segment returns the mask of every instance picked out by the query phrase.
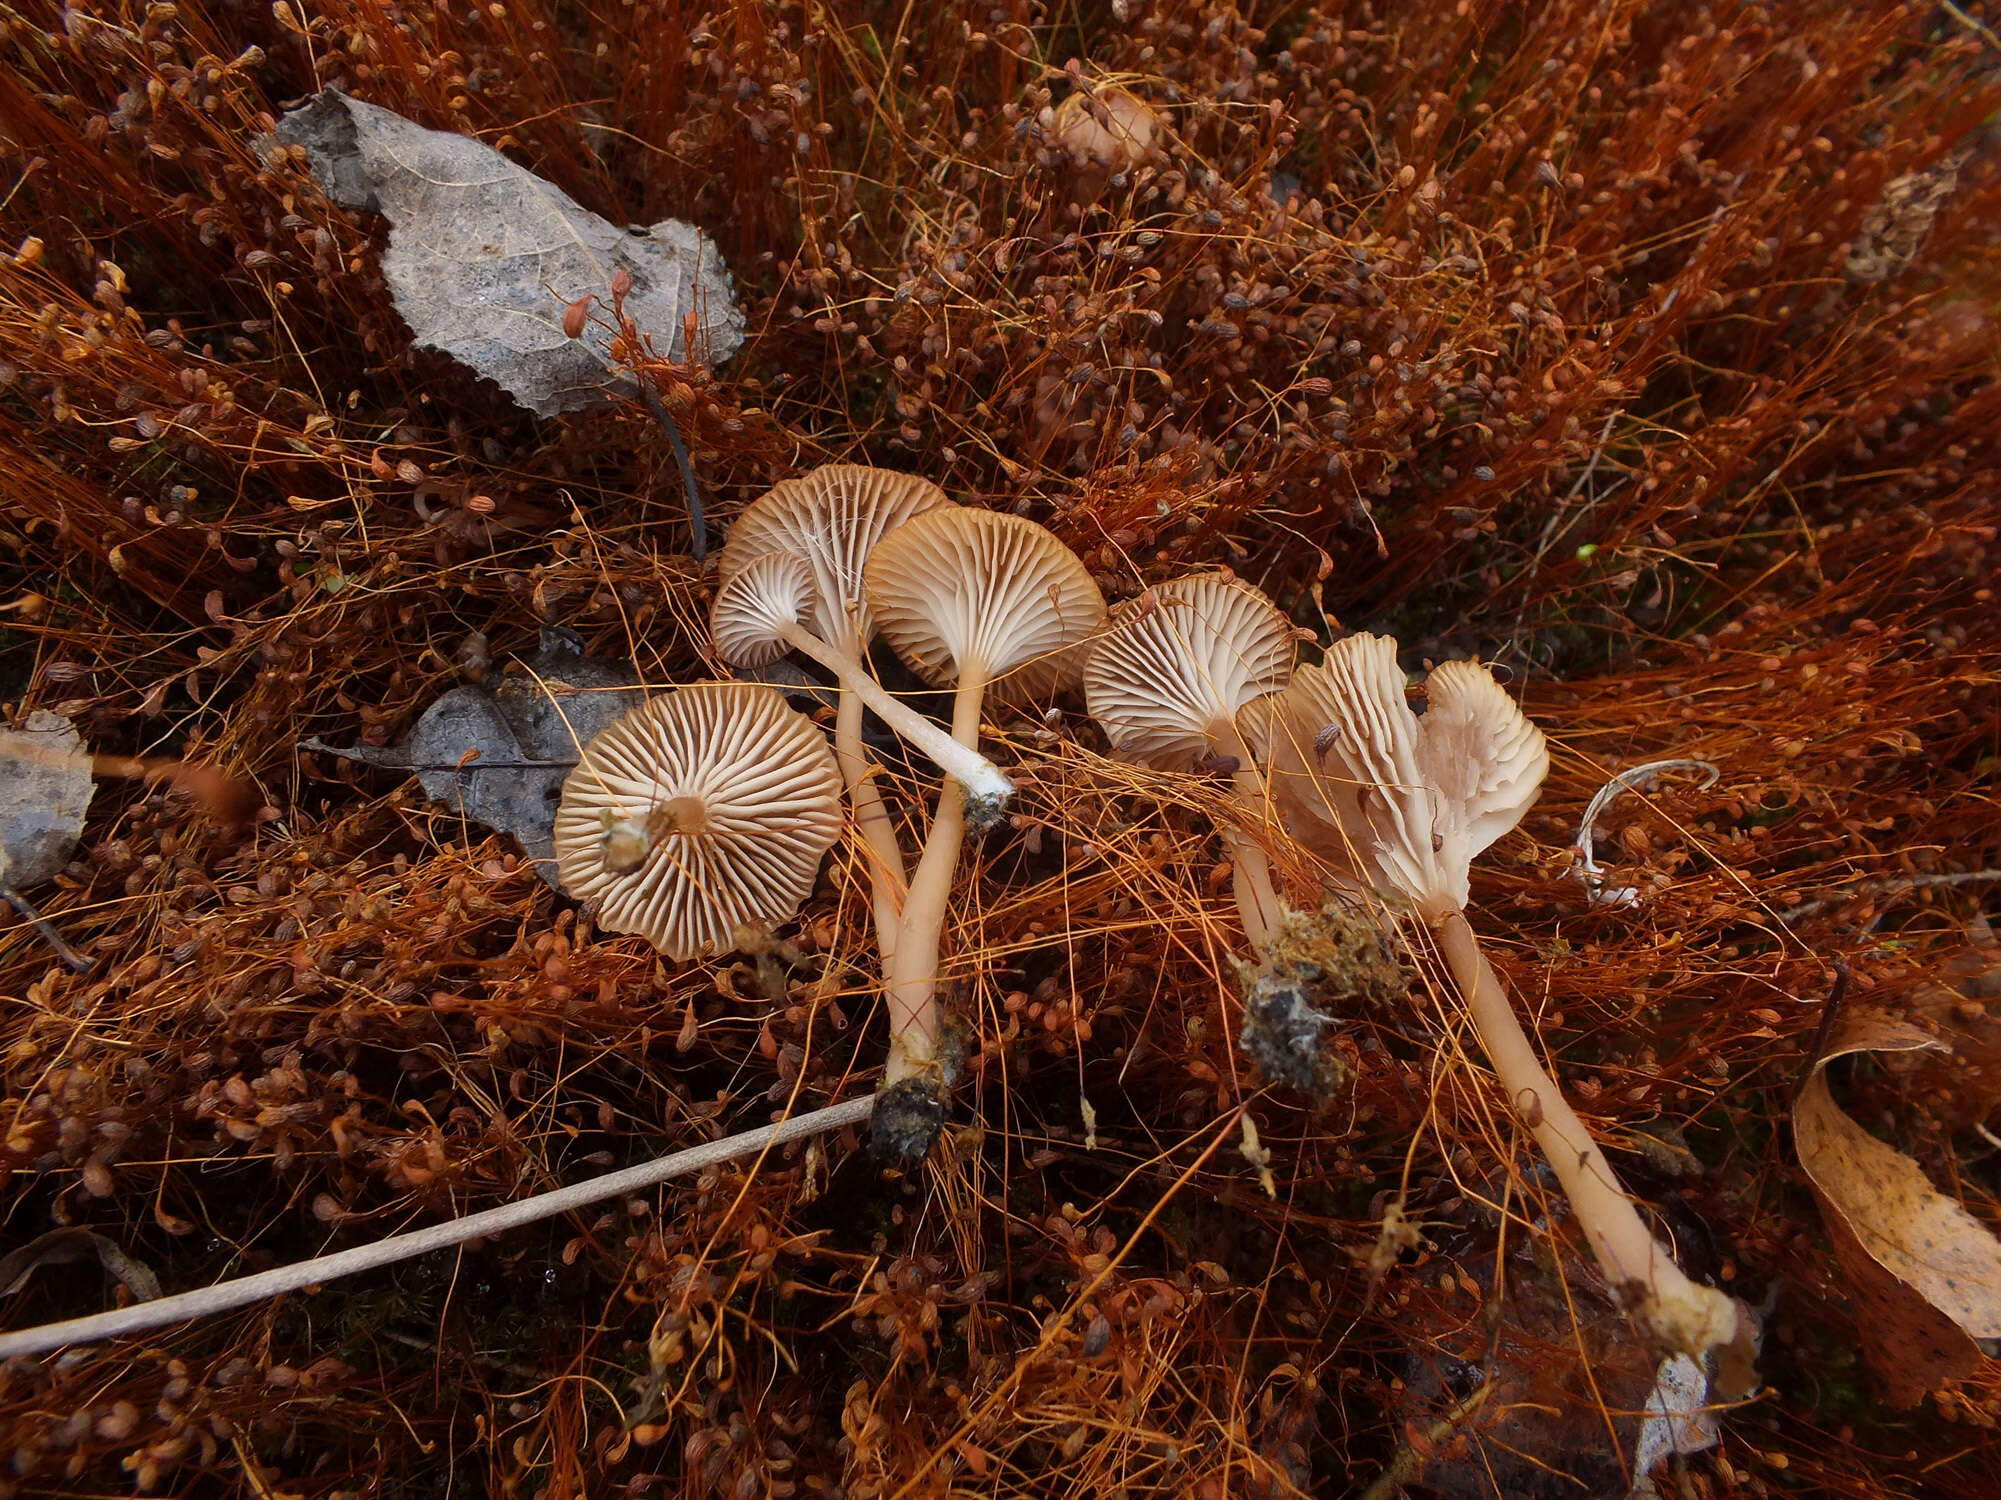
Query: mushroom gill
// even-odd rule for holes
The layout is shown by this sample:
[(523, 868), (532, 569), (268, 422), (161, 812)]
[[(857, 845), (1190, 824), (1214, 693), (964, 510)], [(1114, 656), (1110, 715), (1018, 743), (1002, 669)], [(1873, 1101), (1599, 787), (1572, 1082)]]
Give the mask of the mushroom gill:
[(623, 716), (591, 741), (565, 783), (554, 832), (559, 871), (571, 894), (600, 902), (598, 921), (607, 931), (640, 933), (675, 962), (733, 949), (743, 924), (787, 921), (811, 892), (821, 861), (842, 830), (840, 775), (823, 733), (772, 689), (755, 683), (692, 684), (660, 695)]

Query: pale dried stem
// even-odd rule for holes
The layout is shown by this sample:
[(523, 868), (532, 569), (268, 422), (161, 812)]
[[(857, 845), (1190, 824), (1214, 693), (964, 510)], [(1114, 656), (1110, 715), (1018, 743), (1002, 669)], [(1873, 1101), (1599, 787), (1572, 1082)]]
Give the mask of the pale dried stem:
[(833, 747), (847, 790), (857, 828), (863, 840), (862, 856), (867, 866), (883, 971), (890, 969), (899, 932), (908, 879), (903, 850), (874, 779), (874, 767), (864, 751), (862, 737), (863, 703), (858, 695), (844, 690), (839, 697)]
[(844, 690), (856, 696), (904, 740), (930, 758), (970, 796), (993, 805), (1003, 804), (1013, 791), (1012, 783), (974, 747), (957, 741), (951, 735), (880, 687), (859, 657), (835, 647), (801, 626), (781, 626), (781, 638), (789, 645), (835, 674)]
[[(906, 898), (897, 948), (886, 990), (893, 1041), (885, 1075), (885, 1087), (936, 1069), (939, 1020), (935, 996), (944, 917), (964, 836), (966, 798), (949, 777), (941, 789), (936, 812)], [(954, 702), (953, 735), (961, 745), (976, 745), (987, 674), (975, 667), (963, 667)]]
[[(50, 921), (25, 897), (6, 884), (0, 882), (0, 897), (17, 912), (55, 953), (64, 966), (74, 973), (87, 975), (95, 966), (95, 961), (80, 954), (70, 947)], [(4, 857), (0, 855), (0, 874), (4, 874)]]
[(865, 1096), (543, 1194), (341, 1252), (104, 1313), (0, 1334), (0, 1359), (39, 1354), (77, 1344), (93, 1343), (220, 1313), (478, 1239), (482, 1239), (765, 1151), (788, 1141), (861, 1123), (873, 1112), (874, 1098)]
[(1723, 1292), (1691, 1282), (1651, 1232), (1596, 1142), (1547, 1074), (1525, 1034), (1500, 979), (1485, 956), (1463, 912), (1452, 911), (1433, 928), (1489, 1061), (1519, 1118), (1527, 1124), (1561, 1184), (1596, 1260), (1616, 1292), (1657, 1339), (1698, 1359), (1710, 1348), (1731, 1342), (1738, 1334), (1737, 1304)]

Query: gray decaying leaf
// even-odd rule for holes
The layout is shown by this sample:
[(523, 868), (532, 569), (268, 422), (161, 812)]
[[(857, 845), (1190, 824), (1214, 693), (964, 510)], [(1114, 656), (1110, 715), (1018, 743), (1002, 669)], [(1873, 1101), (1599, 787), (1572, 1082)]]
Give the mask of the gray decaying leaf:
[(585, 657), (567, 631), (545, 631), (540, 652), (526, 662), (527, 671), (505, 675), (491, 692), (484, 684), (455, 687), (433, 702), (399, 746), (338, 748), (310, 739), (303, 747), (388, 769), (415, 772), (427, 797), (450, 806), (466, 818), (516, 837), (544, 880), (559, 889), (552, 834), (563, 782), (583, 747), (612, 722), (645, 700), (629, 665)]
[(1677, 1352), (1662, 1361), (1656, 1369), (1655, 1388), (1646, 1401), (1646, 1414), (1635, 1443), (1634, 1470), (1636, 1495), (1657, 1494), (1651, 1477), (1657, 1465), (1673, 1455), (1689, 1456), (1716, 1446), (1721, 1438), (1721, 1425), (1715, 1409), (1709, 1405), (1710, 1391), (1707, 1372), (1687, 1356)]
[(397, 308), (422, 346), (441, 350), (496, 383), (542, 417), (604, 403), (634, 384), (608, 372), (608, 331), (592, 324), (578, 340), (567, 337), (561, 323), (567, 305), (591, 294), (608, 300), (614, 273), (622, 267), (633, 279), (624, 310), (668, 358), (684, 360), (684, 315), (694, 312), (699, 332), (694, 355), (719, 364), (742, 342), (745, 321), (718, 250), (700, 229), (679, 220), (664, 220), (647, 229), (621, 228), (580, 207), (562, 191), (472, 137), (423, 128), (393, 112), (328, 90), (283, 117), (276, 130), (279, 142), (304, 147), (316, 180), (334, 203), (386, 216), (392, 228), (382, 266)]
[(93, 789), (90, 758), (71, 723), (59, 714), (34, 709), (16, 730), (0, 730), (0, 881), (22, 891), (49, 880), (64, 867), (76, 847)]

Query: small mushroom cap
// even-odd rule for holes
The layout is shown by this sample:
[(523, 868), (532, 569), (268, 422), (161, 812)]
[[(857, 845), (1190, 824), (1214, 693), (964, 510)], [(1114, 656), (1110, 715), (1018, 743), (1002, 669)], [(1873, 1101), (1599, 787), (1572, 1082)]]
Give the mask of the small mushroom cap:
[(1425, 683), (1429, 707), (1419, 724), (1419, 764), (1449, 803), (1463, 810), (1469, 861), (1518, 824), (1537, 798), (1549, 766), (1547, 741), (1486, 667), (1471, 661), (1452, 660), (1433, 668)]
[(917, 476), (855, 464), (830, 464), (778, 484), (746, 508), (735, 521), (718, 563), (720, 581), (725, 585), (755, 558), (775, 550), (799, 557), (812, 567), (815, 593), (804, 623), (817, 637), (851, 654), (860, 655), (874, 636), (863, 584), (863, 566), (883, 535), (915, 515), (954, 503), (935, 485)]
[(1103, 626), (1108, 612), (1094, 580), (1076, 555), (1044, 527), (1012, 514), (955, 507), (925, 512), (884, 537), (865, 568), (869, 602), (882, 635), (913, 670), (936, 687), (954, 684), (966, 663), (981, 663), (996, 699), (1020, 704), (1041, 697), (1075, 678), (1074, 648)]
[(1109, 175), (1130, 169), (1146, 161), (1158, 147), (1161, 134), (1160, 119), (1147, 104), (1128, 91), (1115, 85), (1103, 85), (1088, 94), (1080, 90), (1067, 96), (1056, 109), (1050, 136), (1079, 169), (1091, 169)]
[(1268, 745), (1275, 796), (1303, 843), (1380, 890), (1401, 894), (1430, 919), (1467, 905), (1471, 859), (1519, 822), (1538, 793), (1548, 767), (1547, 741), (1485, 668), (1471, 662), (1446, 662), (1428, 678), (1428, 711), (1420, 718), (1407, 704), (1394, 639), (1364, 634), (1337, 642), (1320, 665), (1300, 670), (1274, 707), (1256, 703), (1242, 721), (1247, 735)]
[(747, 560), (723, 581), (712, 604), (710, 618), (712, 640), (719, 657), (736, 667), (758, 668), (786, 654), (792, 648), (778, 632), (783, 625), (805, 625), (816, 608), (817, 591), (813, 565), (791, 552), (770, 551)]
[(1201, 574), (1166, 582), (1112, 610), (1108, 628), (1092, 642), (1084, 659), (1083, 678), (1089, 713), (1101, 723), (1117, 754), (1165, 769), (1186, 770), (1208, 753), (1239, 754), (1243, 746), (1234, 723), (1246, 704), (1284, 688), (1292, 676), (1296, 649), (1292, 625), (1260, 590), (1219, 574)]
[[(770, 687), (744, 683), (701, 683), (672, 690), (629, 712), (592, 740), (565, 784), (553, 834), (563, 885), (579, 899), (600, 898), (599, 924), (607, 931), (640, 933), (675, 962), (731, 950), (743, 923), (787, 921), (811, 892), (820, 863), (842, 829), (840, 773), (825, 736)], [(622, 851), (607, 864), (608, 825), (627, 827), (670, 805), (688, 810), (683, 831), (665, 833), (638, 851)]]

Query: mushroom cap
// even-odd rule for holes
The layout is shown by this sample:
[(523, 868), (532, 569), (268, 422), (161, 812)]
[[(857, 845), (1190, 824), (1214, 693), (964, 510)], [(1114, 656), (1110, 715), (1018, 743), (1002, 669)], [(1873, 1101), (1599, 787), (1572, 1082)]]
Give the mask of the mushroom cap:
[(1081, 89), (1068, 95), (1056, 108), (1050, 138), (1068, 154), (1076, 166), (1112, 174), (1135, 167), (1150, 157), (1160, 143), (1161, 123), (1154, 111), (1135, 95), (1117, 85), (1100, 85), (1088, 94)]
[(1089, 713), (1101, 723), (1117, 754), (1165, 769), (1186, 770), (1207, 753), (1239, 754), (1243, 747), (1235, 727), (1237, 716), (1250, 702), (1285, 688), (1292, 675), (1296, 650), (1293, 627), (1260, 589), (1220, 574), (1198, 574), (1163, 583), (1112, 610), (1108, 629), (1090, 644), (1082, 668)]
[(754, 559), (768, 552), (787, 552), (804, 560), (812, 568), (815, 594), (803, 623), (824, 641), (860, 656), (874, 635), (863, 583), (863, 566), (882, 535), (915, 515), (954, 504), (939, 487), (917, 476), (855, 464), (829, 464), (775, 486), (740, 513), (718, 560), (719, 580), (725, 585)]
[(955, 684), (965, 663), (978, 662), (984, 667), (993, 697), (1018, 704), (1043, 696), (1074, 678), (1074, 648), (1103, 626), (1108, 612), (1094, 580), (1074, 553), (1045, 528), (1013, 514), (956, 507), (930, 510), (884, 536), (864, 569), (870, 605), (880, 632), (918, 675), (937, 687)]
[(813, 566), (801, 556), (785, 551), (769, 551), (748, 559), (730, 573), (718, 590), (710, 611), (711, 636), (717, 655), (733, 666), (752, 668), (763, 666), (786, 654), (792, 648), (778, 632), (783, 625), (805, 625), (815, 609), (818, 593)]
[[(640, 933), (675, 962), (735, 948), (740, 924), (790, 919), (813, 888), (820, 862), (842, 830), (841, 777), (825, 736), (769, 686), (713, 681), (674, 689), (630, 711), (592, 740), (565, 784), (553, 834), (563, 885), (579, 899), (600, 898), (599, 924), (608, 931)], [(691, 807), (697, 826), (661, 837), (623, 874), (606, 863), (607, 820), (642, 820), (669, 803)]]
[(1419, 726), (1419, 764), (1448, 802), (1460, 808), (1465, 821), (1468, 860), (1475, 857), (1519, 823), (1537, 797), (1549, 767), (1547, 741), (1487, 668), (1473, 661), (1451, 660), (1432, 669), (1425, 683), (1429, 707)]
[(1467, 905), (1471, 859), (1519, 822), (1538, 793), (1549, 764), (1545, 738), (1482, 665), (1451, 661), (1434, 670), (1427, 681), (1429, 709), (1421, 718), (1407, 704), (1394, 639), (1362, 633), (1335, 644), (1320, 665), (1300, 670), (1275, 706), (1255, 704), (1242, 722), (1248, 736), (1268, 746), (1275, 796), (1303, 843), (1382, 890), (1401, 894), (1430, 919)]

